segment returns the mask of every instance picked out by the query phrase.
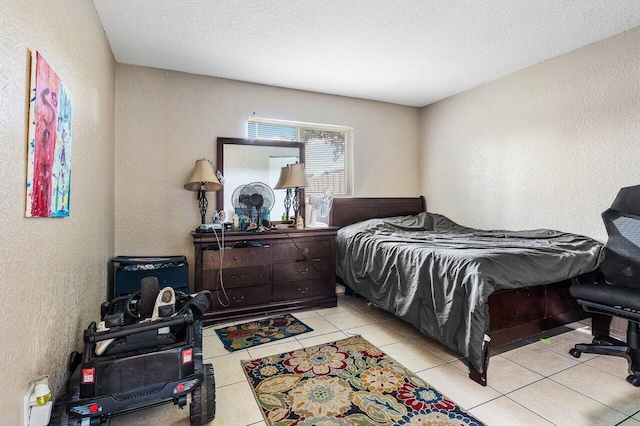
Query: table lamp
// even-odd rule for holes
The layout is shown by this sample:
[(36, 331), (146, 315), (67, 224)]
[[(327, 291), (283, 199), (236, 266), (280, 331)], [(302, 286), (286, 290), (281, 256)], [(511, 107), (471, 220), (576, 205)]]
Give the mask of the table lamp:
[[(287, 189), (287, 193), (284, 206), (288, 217), (289, 207), (293, 204), (294, 216), (297, 220), (299, 214), (300, 204), (300, 188), (308, 187), (311, 186), (306, 176), (305, 167), (304, 163), (295, 163), (282, 168), (279, 180), (275, 187), (277, 189)], [(290, 192), (291, 189), (295, 190), (293, 200), (291, 203)]]
[(286, 192), (284, 200), (284, 208), (286, 214), (284, 220), (287, 221), (289, 220), (289, 211), (291, 207), (291, 188), (286, 188), (283, 186), (286, 181), (288, 175), (289, 169), (288, 165), (281, 168), (280, 176), (278, 181), (274, 187), (274, 189), (286, 189)]
[(199, 207), (201, 215), (201, 222), (200, 229), (206, 229), (205, 220), (208, 204), (207, 198), (205, 193), (209, 191), (217, 191), (223, 187), (217, 178), (211, 161), (204, 159), (197, 160), (192, 174), (188, 181), (184, 186), (185, 189), (193, 191), (198, 191), (197, 198), (199, 202)]

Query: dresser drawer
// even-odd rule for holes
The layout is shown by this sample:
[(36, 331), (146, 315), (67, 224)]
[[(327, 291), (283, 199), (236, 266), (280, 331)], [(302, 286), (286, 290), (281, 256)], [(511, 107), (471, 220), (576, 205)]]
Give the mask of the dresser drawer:
[(331, 293), (331, 282), (326, 279), (313, 279), (315, 280), (298, 281), (279, 283), (275, 283), (273, 286), (273, 299), (278, 301), (285, 300), (299, 299), (309, 297), (327, 295)]
[[(264, 265), (268, 265), (272, 263), (273, 256), (272, 254), (273, 250), (271, 246), (265, 246), (263, 247), (254, 247), (227, 249), (224, 252), (223, 269), (249, 266)], [(220, 261), (220, 252), (215, 250), (205, 250), (203, 253), (203, 269), (219, 269)]]
[[(211, 310), (229, 309), (268, 303), (271, 301), (272, 286), (270, 284), (251, 287), (246, 287), (230, 289), (226, 290), (229, 300), (230, 305), (226, 307), (221, 305), (215, 292), (212, 293), (212, 305)], [(222, 291), (218, 291), (221, 301), (226, 302)]]
[[(243, 287), (269, 283), (271, 280), (271, 265), (266, 265), (262, 266), (254, 266), (235, 268), (223, 269), (223, 281), (225, 288)], [(219, 281), (217, 269), (208, 269), (203, 271), (203, 289), (215, 289), (215, 283)]]
[(320, 259), (322, 260), (311, 261), (293, 262), (273, 264), (273, 282), (300, 280), (318, 278), (332, 278), (335, 272), (332, 268), (332, 264), (331, 259)]
[(273, 262), (311, 259), (328, 257), (332, 256), (331, 241), (327, 238), (322, 239), (302, 240), (292, 240), (279, 244), (275, 244), (273, 247)]

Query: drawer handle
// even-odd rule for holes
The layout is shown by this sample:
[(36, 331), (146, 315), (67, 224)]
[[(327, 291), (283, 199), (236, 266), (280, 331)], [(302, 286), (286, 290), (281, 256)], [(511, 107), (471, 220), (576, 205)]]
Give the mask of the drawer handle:
[(232, 273), (231, 278), (235, 280), (240, 280), (244, 278), (244, 274), (239, 274), (241, 275), (237, 276), (234, 274), (233, 275)]
[(309, 272), (309, 269), (308, 268), (304, 268), (304, 269), (299, 268), (297, 269), (300, 274), (305, 274)]
[(306, 287), (303, 289), (302, 290), (299, 286), (298, 288), (298, 291), (302, 294), (304, 294), (308, 292), (308, 287)]
[(235, 303), (238, 303), (244, 300), (245, 296), (246, 295), (243, 295), (239, 298), (238, 298), (234, 296), (232, 298)]
[(241, 262), (246, 259), (246, 255), (244, 255), (240, 258), (238, 258), (235, 256), (232, 257), (235, 262)]

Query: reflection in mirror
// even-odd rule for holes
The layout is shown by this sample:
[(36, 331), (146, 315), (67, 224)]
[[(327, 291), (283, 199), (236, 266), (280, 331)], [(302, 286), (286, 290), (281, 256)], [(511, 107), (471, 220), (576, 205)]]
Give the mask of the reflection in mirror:
[[(273, 189), (279, 179), (281, 167), (298, 162), (298, 149), (294, 148), (239, 145), (229, 145), (225, 147), (224, 170), (225, 183), (224, 204), (227, 215), (234, 215), (232, 198), (233, 193), (239, 186), (254, 182), (263, 182)], [(278, 190), (274, 189), (275, 199), (270, 215), (271, 220), (281, 220), (284, 210), (284, 202), (285, 190)]]
[[(218, 165), (224, 176), (224, 187), (218, 194), (218, 209), (224, 209), (226, 216), (226, 221), (230, 221), (235, 212), (231, 198), (234, 192), (239, 186), (254, 182), (263, 182), (274, 190), (275, 201), (269, 217), (273, 221), (281, 221), (284, 211), (284, 198), (287, 190), (279, 190), (273, 189), (277, 182), (280, 176), (280, 169), (289, 164), (300, 162), (300, 155), (304, 160), (304, 149), (302, 144), (293, 142), (253, 141), (238, 139), (218, 138), (218, 155), (222, 154), (221, 160)], [(273, 146), (273, 144), (286, 145), (294, 146)], [(293, 215), (291, 209), (289, 214)]]

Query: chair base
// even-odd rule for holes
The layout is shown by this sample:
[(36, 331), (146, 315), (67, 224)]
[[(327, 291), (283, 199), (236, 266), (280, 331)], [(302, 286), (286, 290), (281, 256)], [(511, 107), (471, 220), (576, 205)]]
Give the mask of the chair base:
[(578, 358), (584, 353), (588, 353), (617, 356), (626, 358), (629, 363), (629, 375), (626, 379), (628, 382), (637, 387), (640, 387), (640, 349), (630, 347), (624, 342), (613, 337), (600, 334), (596, 334), (591, 344), (577, 344), (569, 352), (573, 357)]

